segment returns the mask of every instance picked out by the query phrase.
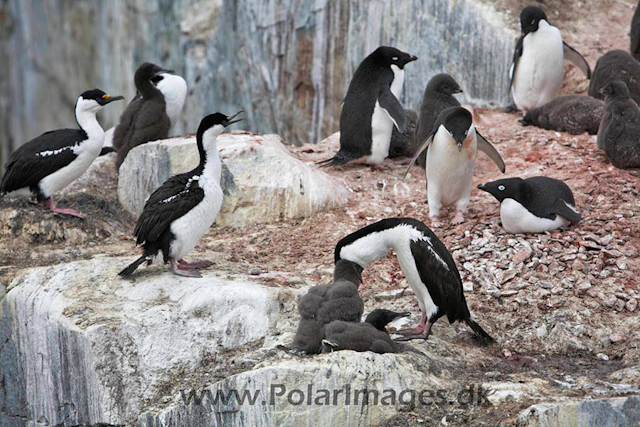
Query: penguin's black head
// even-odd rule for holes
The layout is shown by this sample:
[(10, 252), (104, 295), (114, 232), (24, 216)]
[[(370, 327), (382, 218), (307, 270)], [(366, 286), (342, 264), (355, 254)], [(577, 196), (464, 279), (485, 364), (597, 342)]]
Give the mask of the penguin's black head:
[(619, 80), (612, 80), (606, 85), (598, 91), (605, 96), (605, 101), (616, 98), (629, 98), (630, 96), (629, 90), (627, 85), (623, 82)]
[(544, 20), (548, 22), (547, 17), (544, 11), (540, 8), (536, 6), (527, 6), (521, 11), (520, 18), (521, 26), (521, 30), (524, 35), (537, 31), (541, 20)]
[(408, 63), (414, 61), (418, 59), (417, 57), (401, 51), (393, 47), (381, 46), (372, 55), (378, 60), (390, 67), (390, 66), (394, 65), (401, 69)]
[(447, 95), (452, 95), (458, 93), (462, 93), (463, 91), (453, 77), (446, 73), (442, 73), (435, 76), (430, 80), (427, 86), (427, 90), (432, 92), (436, 92)]
[(524, 180), (517, 177), (515, 178), (507, 178), (478, 185), (478, 189), (491, 193), (501, 204), (505, 199), (510, 198), (517, 201), (522, 199), (522, 194), (524, 190)]
[(125, 99), (123, 96), (111, 96), (99, 89), (93, 89), (84, 92), (81, 94), (76, 103), (76, 111), (81, 112), (85, 111), (94, 113), (100, 110), (104, 106), (114, 101)]
[(363, 268), (359, 265), (353, 262), (346, 260), (338, 260), (335, 265), (334, 274), (334, 282), (341, 280), (349, 281), (357, 286), (362, 283), (362, 279), (361, 275)]
[(439, 123), (445, 127), (455, 141), (459, 150), (461, 150), (464, 142), (469, 136), (472, 124), (472, 116), (469, 111), (461, 107), (449, 107), (441, 112), (435, 126)]
[(163, 74), (168, 73), (173, 74), (173, 71), (165, 69), (155, 64), (148, 62), (146, 62), (139, 66), (135, 73), (134, 80), (136, 87), (139, 91), (143, 86), (145, 82), (149, 81), (155, 85), (157, 85), (164, 78)]
[(397, 318), (406, 317), (410, 316), (410, 312), (397, 312), (385, 309), (374, 309), (371, 313), (370, 312), (364, 321), (373, 325), (377, 329), (382, 331), (386, 331), (386, 325)]

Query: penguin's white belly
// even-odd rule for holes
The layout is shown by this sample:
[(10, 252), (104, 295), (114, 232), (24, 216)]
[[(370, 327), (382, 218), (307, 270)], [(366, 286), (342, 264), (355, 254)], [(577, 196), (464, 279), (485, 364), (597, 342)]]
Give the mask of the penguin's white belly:
[(71, 163), (42, 179), (39, 184), (40, 189), (46, 197), (50, 197), (56, 192), (65, 187), (78, 178), (84, 173), (98, 156), (101, 150), (103, 138), (98, 141), (85, 141), (73, 151), (78, 155)]
[(552, 231), (569, 225), (570, 221), (559, 215), (553, 220), (545, 218), (540, 218), (534, 215), (525, 208), (522, 204), (511, 198), (503, 199), (500, 208), (500, 212), (503, 228), (510, 233), (539, 233), (547, 231)]
[(562, 85), (564, 74), (563, 64), (564, 54), (562, 38), (559, 30), (541, 20), (537, 31), (526, 36), (523, 42), (523, 53), (518, 63), (512, 86), (512, 96), (518, 109), (527, 111), (545, 104), (554, 99)]
[(474, 131), (472, 142), (464, 144), (462, 150), (458, 151), (456, 143), (443, 126), (440, 127), (428, 149), (426, 170), (427, 178), (427, 191), (430, 206), (433, 201), (439, 201), (441, 206), (450, 206), (462, 200), (469, 199), (471, 190), (474, 166), (477, 154), (477, 144)]
[(196, 245), (200, 239), (212, 225), (219, 212), (222, 205), (223, 193), (218, 183), (209, 183), (203, 182), (206, 178), (200, 177), (200, 185), (204, 188), (205, 194), (203, 199), (199, 204), (184, 215), (172, 223), (170, 229), (175, 237), (170, 246), (170, 258), (180, 259), (187, 255)]
[(388, 155), (389, 151), (391, 135), (394, 124), (387, 112), (381, 107), (378, 101), (376, 101), (371, 123), (372, 135), (371, 155), (366, 158), (366, 163), (371, 164), (381, 164)]

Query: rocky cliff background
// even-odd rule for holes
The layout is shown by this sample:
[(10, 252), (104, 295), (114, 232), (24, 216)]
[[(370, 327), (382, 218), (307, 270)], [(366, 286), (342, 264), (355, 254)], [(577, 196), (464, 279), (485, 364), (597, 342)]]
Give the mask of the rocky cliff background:
[[(517, 14), (507, 17), (493, 6), (470, 0), (401, 0), (379, 1), (357, 0), (155, 0), (71, 1), (0, 0), (0, 161), (21, 144), (45, 131), (76, 125), (72, 112), (77, 95), (89, 88), (98, 87), (112, 94), (123, 94), (128, 100), (134, 95), (133, 72), (142, 61), (154, 61), (183, 75), (189, 84), (189, 93), (182, 120), (174, 129), (175, 135), (194, 131), (202, 116), (214, 111), (246, 110), (249, 131), (280, 134), (290, 145), (316, 142), (338, 130), (340, 106), (352, 75), (360, 61), (381, 44), (392, 45), (418, 56), (420, 60), (407, 66), (403, 102), (407, 108), (418, 108), (426, 82), (435, 73), (448, 71), (464, 86), (463, 102), (499, 106), (508, 104), (508, 69), (517, 32)], [(115, 125), (126, 104), (106, 108), (99, 117), (105, 128)]]

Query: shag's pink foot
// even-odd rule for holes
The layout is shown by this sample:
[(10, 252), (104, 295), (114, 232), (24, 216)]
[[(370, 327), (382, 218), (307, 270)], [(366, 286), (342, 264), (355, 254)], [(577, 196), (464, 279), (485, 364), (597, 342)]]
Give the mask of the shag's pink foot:
[(170, 261), (172, 270), (174, 274), (185, 277), (201, 278), (202, 276), (197, 270), (193, 269), (186, 269), (180, 268), (179, 264), (175, 259), (171, 259)]
[(48, 208), (52, 210), (55, 213), (65, 214), (73, 216), (84, 219), (84, 215), (81, 214), (73, 209), (61, 208), (56, 207), (54, 200), (50, 197), (43, 201), (43, 205)]
[(214, 263), (210, 261), (198, 261), (189, 263), (183, 259), (179, 259), (181, 260), (178, 260), (179, 268), (186, 269), (194, 269), (207, 268), (213, 265), (214, 265)]
[(430, 334), (432, 323), (428, 321), (424, 326), (422, 324), (415, 328), (401, 330), (396, 332), (396, 333), (404, 336), (395, 339), (395, 341), (407, 341), (415, 339), (420, 339), (427, 340)]

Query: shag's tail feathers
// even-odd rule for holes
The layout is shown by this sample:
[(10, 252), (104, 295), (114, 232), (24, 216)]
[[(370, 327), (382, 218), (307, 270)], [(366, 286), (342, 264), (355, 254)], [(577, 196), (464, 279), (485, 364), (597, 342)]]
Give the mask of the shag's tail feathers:
[(495, 341), (487, 332), (483, 330), (479, 324), (469, 318), (466, 322), (476, 335), (478, 339), (483, 343), (481, 344), (487, 345), (495, 343)]
[(347, 156), (342, 152), (339, 151), (335, 156), (329, 159), (320, 161), (315, 163), (321, 167), (325, 167), (341, 165), (345, 164), (351, 160), (353, 159), (348, 156)]
[(147, 261), (147, 255), (143, 255), (127, 267), (118, 273), (118, 275), (124, 278), (126, 278), (130, 276), (138, 267), (146, 261)]
[(116, 152), (116, 149), (113, 147), (103, 147), (100, 152), (99, 156), (101, 156), (114, 152)]

